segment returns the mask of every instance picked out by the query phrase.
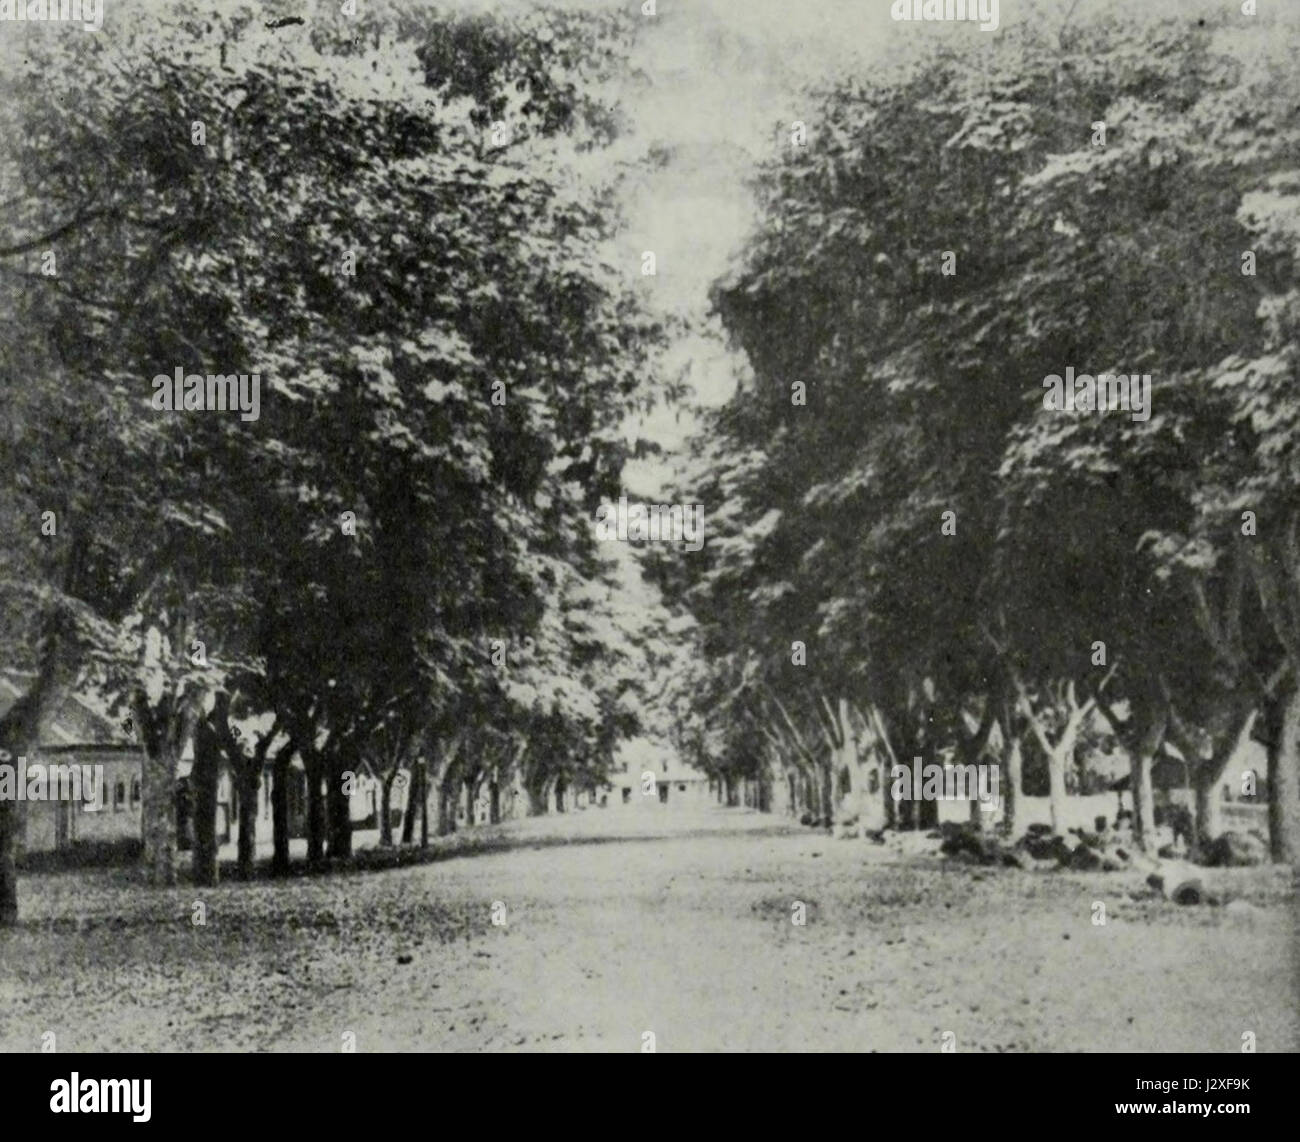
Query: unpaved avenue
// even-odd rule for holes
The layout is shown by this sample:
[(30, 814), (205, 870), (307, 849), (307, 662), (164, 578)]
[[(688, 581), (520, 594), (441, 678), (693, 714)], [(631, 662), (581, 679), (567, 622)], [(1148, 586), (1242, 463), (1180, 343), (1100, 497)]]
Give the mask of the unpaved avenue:
[[(1240, 1051), (1242, 1032), (1254, 1031), (1259, 1051), (1298, 1049), (1293, 918), (1283, 874), (1251, 872), (1241, 885), (1262, 908), (1186, 909), (1133, 896), (1113, 878), (948, 867), (934, 857), (817, 835), (736, 810), (608, 811), (506, 825), (522, 839), (561, 831), (596, 841), (459, 858), (403, 870), (163, 894), (54, 876), (26, 881), (29, 925), (0, 939), (0, 1048), (37, 1050), (42, 1030), (56, 1030), (59, 1049), (338, 1050), (351, 1032), (359, 1050), (641, 1050), (644, 1033), (653, 1032), (658, 1050), (938, 1050), (945, 1030), (955, 1033), (958, 1051), (1033, 1050)], [(189, 923), (196, 897), (207, 906), (207, 925)], [(1107, 903), (1108, 923), (1091, 923), (1096, 900)], [(807, 905), (807, 925), (791, 923), (796, 900)], [(505, 905), (505, 925), (491, 924), (493, 902)]]

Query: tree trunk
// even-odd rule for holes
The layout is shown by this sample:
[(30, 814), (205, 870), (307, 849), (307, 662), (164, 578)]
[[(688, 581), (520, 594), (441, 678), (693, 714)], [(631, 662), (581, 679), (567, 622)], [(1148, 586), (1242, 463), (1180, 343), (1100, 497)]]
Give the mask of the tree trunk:
[[(41, 669), (31, 688), (13, 704), (0, 720), (0, 748), (8, 753), (8, 758), (0, 758), (5, 764), (16, 765), (17, 759), (32, 752), (36, 744), (43, 716), (58, 694), (56, 649), (51, 649), (43, 660)], [(15, 926), (18, 919), (17, 858), (22, 821), (19, 803), (8, 799), (0, 799), (0, 928)]]
[[(457, 784), (453, 777), (447, 776), (439, 785), (438, 797), (439, 809), (439, 823), (438, 827), (439, 835), (450, 835), (456, 831), (455, 808), (455, 797)], [(530, 788), (530, 804), (533, 799), (533, 792)]]
[(1207, 767), (1197, 771), (1194, 783), (1194, 843), (1197, 848), (1202, 849), (1213, 841), (1222, 831), (1221, 799), (1218, 795), (1218, 782)]
[(396, 767), (386, 775), (381, 783), (381, 807), (380, 836), (379, 843), (381, 848), (392, 848), (394, 842), (391, 815), (392, 790), (398, 771)]
[[(1268, 783), (1269, 789), (1268, 812), (1270, 855), (1275, 863), (1295, 864), (1300, 851), (1300, 684), (1292, 684), (1288, 688), (1283, 699), (1279, 732), (1275, 734), (1268, 752)], [(1300, 679), (1300, 670), (1294, 676)]]
[(18, 805), (14, 800), (0, 800), (0, 928), (16, 926), (18, 918), (17, 871), (16, 858), (19, 829)]
[(1067, 795), (1065, 785), (1065, 772), (1068, 759), (1073, 753), (1074, 742), (1072, 738), (1068, 741), (1060, 743), (1049, 752), (1047, 759), (1049, 782), (1050, 821), (1053, 834), (1062, 836), (1065, 831), (1064, 823), (1067, 810)]
[(239, 766), (238, 773), (239, 829), (237, 851), (237, 875), (242, 880), (252, 880), (255, 871), (257, 818), (259, 794), (261, 786), (261, 769), (262, 757), (257, 757)]
[(1130, 756), (1130, 774), (1133, 808), (1134, 843), (1138, 849), (1149, 854), (1155, 847), (1154, 799), (1151, 772), (1154, 758), (1164, 738), (1166, 727), (1166, 719), (1158, 714), (1149, 721), (1134, 742)]
[(350, 798), (345, 788), (341, 770), (336, 766), (331, 766), (332, 771), (328, 781), (329, 843), (328, 855), (331, 860), (351, 858), (352, 853), (352, 836), (350, 806)]
[(1134, 844), (1143, 852), (1150, 853), (1154, 845), (1154, 803), (1151, 773), (1152, 755), (1140, 750), (1132, 752), (1130, 759), (1130, 783), (1133, 805)]
[(420, 845), (422, 850), (428, 848), (429, 838), (429, 813), (428, 809), (430, 782), (428, 774), (428, 761), (422, 758), (418, 763), (420, 774)]
[(196, 727), (194, 746), (194, 758), (190, 779), (192, 794), (191, 818), (193, 831), (192, 875), (195, 886), (212, 887), (217, 886), (219, 875), (216, 830), (217, 800), (220, 775), (220, 742), (210, 726), (204, 719)]
[(525, 786), (528, 802), (528, 816), (539, 816), (545, 814), (546, 808), (544, 790), (532, 782), (528, 782)]
[(489, 823), (494, 824), (500, 823), (501, 819), (500, 794), (499, 783), (494, 778), (489, 785), (489, 799), (490, 803), (489, 812)]
[(286, 875), (290, 868), (289, 784), (291, 779), (291, 762), (294, 746), (290, 743), (278, 751), (273, 762), (271, 795), (272, 811), (273, 847), (272, 870), (274, 875)]
[(324, 778), (319, 757), (314, 750), (304, 756), (307, 779), (307, 857), (310, 865), (319, 865), (324, 858), (327, 823), (326, 805), (323, 787)]
[[(940, 822), (939, 811), (940, 801), (921, 798), (920, 791), (914, 790), (913, 794), (917, 828), (921, 830), (930, 830), (938, 828)], [(927, 765), (935, 764), (935, 757), (933, 743), (927, 739), (931, 736), (927, 732), (925, 745), (921, 748), (923, 783)]]
[[(0, 928), (16, 926), (18, 915), (17, 874), (16, 857), (19, 829), (18, 804), (14, 801), (4, 798), (0, 803)], [(7, 738), (0, 738), (0, 743), (7, 744)], [(20, 756), (9, 750), (14, 757)]]
[(424, 796), (425, 791), (421, 789), (423, 778), (419, 764), (411, 766), (402, 824), (401, 842), (403, 846), (412, 844), (414, 840), (414, 830), (417, 817), (417, 806)]
[(177, 826), (176, 815), (176, 791), (177, 755), (165, 722), (165, 716), (149, 709), (142, 695), (135, 702), (136, 719), (144, 731), (145, 753), (142, 764), (142, 806), (143, 862), (149, 882), (154, 885), (167, 887), (176, 885)]
[(883, 827), (885, 817), (884, 800), (881, 794), (877, 756), (869, 750), (862, 751), (855, 740), (850, 739), (845, 746), (846, 755), (853, 774), (854, 801), (861, 827), (874, 830)]
[(1016, 815), (1022, 780), (1022, 751), (1020, 737), (1013, 737), (1006, 752), (1005, 769), (1001, 784), (1002, 806), (1002, 819), (1000, 829), (1003, 835), (1013, 839), (1017, 834)]

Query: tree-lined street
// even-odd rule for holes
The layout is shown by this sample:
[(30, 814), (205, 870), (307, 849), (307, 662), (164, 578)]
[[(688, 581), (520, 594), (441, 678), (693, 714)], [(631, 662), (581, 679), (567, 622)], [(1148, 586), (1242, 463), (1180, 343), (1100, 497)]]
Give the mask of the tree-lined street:
[[(1239, 1051), (1242, 1030), (1254, 1031), (1260, 1052), (1300, 1048), (1300, 1025), (1294, 1008), (1275, 1001), (1291, 983), (1289, 883), (1280, 870), (1237, 870), (1241, 905), (1194, 911), (1148, 898), (1139, 878), (1107, 890), (1108, 925), (1091, 922), (1097, 886), (1084, 876), (984, 873), (912, 851), (825, 839), (752, 812), (713, 810), (535, 819), (502, 826), (521, 840), (566, 839), (568, 843), (459, 858), (408, 869), (226, 887), (205, 893), (207, 925), (190, 924), (192, 894), (180, 890), (149, 894), (95, 877), (86, 891), (57, 876), (42, 880), (31, 924), (11, 941), (0, 975), (0, 1050), (29, 1050), (47, 1027), (63, 1027), (59, 1050), (340, 1050), (344, 1032), (356, 1033), (357, 1050), (641, 1051), (643, 1032), (653, 1032), (657, 1051), (940, 1051), (945, 1030), (967, 1051)], [(491, 924), (493, 900), (505, 904), (504, 925)], [(793, 924), (795, 902), (806, 904), (805, 925)], [(1124, 986), (1138, 963), (1141, 987)]]

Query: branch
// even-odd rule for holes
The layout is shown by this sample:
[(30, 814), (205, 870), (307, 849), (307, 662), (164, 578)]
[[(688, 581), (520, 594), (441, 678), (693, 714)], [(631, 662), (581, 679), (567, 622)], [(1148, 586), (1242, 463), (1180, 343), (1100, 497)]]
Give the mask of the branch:
[[(1091, 696), (1081, 712), (1085, 717), (1097, 703), (1108, 684), (1114, 675), (1120, 661), (1117, 655), (1107, 670), (1100, 683), (1094, 687), (1090, 686)], [(1073, 684), (1071, 680), (1071, 695), (1073, 698)]]
[(39, 237), (7, 247), (0, 247), (0, 258), (10, 257), (25, 253), (54, 241), (76, 228), (97, 218), (116, 213), (117, 209), (102, 208), (90, 211), (61, 225)]
[(776, 706), (792, 735), (794, 742), (810, 763), (816, 766), (817, 762), (816, 756), (808, 747), (802, 735), (793, 722), (784, 706), (777, 695), (769, 687), (765, 687), (770, 697)]
[(814, 711), (825, 739), (827, 743), (833, 751), (840, 749), (844, 744), (841, 738), (840, 730), (837, 724), (835, 714), (824, 693), (819, 691), (819, 699), (826, 712), (826, 717), (830, 727), (823, 723), (814, 705)]

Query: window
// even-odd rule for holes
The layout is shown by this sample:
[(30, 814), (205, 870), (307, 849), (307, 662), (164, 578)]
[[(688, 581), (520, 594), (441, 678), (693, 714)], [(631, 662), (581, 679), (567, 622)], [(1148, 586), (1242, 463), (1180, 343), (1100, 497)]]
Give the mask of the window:
[(142, 791), (141, 780), (139, 776), (132, 777), (130, 797), (130, 804), (132, 808), (138, 807), (141, 802), (141, 795)]
[(679, 792), (686, 792), (686, 785), (683, 783), (679, 783), (678, 786)]
[(120, 777), (115, 783), (113, 808), (116, 812), (124, 807), (126, 799), (126, 780)]

